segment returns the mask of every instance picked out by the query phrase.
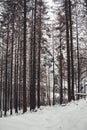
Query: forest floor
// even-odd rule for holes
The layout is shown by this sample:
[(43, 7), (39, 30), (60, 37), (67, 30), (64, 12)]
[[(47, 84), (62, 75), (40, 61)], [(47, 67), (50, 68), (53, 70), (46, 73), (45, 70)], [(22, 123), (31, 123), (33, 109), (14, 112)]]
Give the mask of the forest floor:
[(79, 100), (81, 101), (72, 102), (68, 104), (65, 106), (61, 106), (57, 105), (53, 107), (54, 106), (48, 107), (41, 107), (41, 109), (36, 112), (28, 112), (24, 114), (20, 115), (9, 116), (9, 117), (4, 118), (0, 118), (0, 130), (87, 130), (87, 101), (85, 100)]

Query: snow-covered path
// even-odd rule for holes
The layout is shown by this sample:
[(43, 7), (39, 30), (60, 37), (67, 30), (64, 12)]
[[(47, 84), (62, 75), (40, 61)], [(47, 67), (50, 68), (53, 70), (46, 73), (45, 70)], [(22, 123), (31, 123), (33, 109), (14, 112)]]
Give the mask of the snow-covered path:
[(9, 117), (3, 118), (0, 119), (0, 130), (87, 130), (87, 102), (84, 100), (82, 100), (78, 102), (73, 102), (69, 104), (66, 106), (60, 107), (62, 106), (48, 107), (42, 108), (42, 110), (38, 110), (38, 112), (34, 112), (34, 113), (27, 112), (26, 114), (20, 115), (17, 116), (17, 115)]

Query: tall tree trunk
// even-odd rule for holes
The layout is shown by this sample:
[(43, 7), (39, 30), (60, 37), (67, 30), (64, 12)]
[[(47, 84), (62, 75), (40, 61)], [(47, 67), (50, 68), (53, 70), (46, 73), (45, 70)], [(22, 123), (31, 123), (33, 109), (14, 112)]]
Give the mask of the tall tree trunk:
[(32, 51), (33, 55), (32, 53), (33, 57), (32, 68), (32, 86), (29, 88), (31, 89), (30, 92), (31, 90), (30, 95), (30, 110), (34, 110), (36, 106), (36, 16), (37, 4), (37, 0), (35, 0), (35, 4), (34, 15), (34, 36), (32, 48)]
[(75, 97), (74, 99), (74, 67), (73, 54), (73, 40), (72, 27), (72, 18), (71, 5), (71, 1), (69, 0), (69, 13), (70, 27), (70, 35), (71, 49), (71, 72), (72, 78), (71, 76), (72, 80), (71, 83), (72, 81), (72, 93), (71, 97), (74, 101)]
[[(23, 96), (22, 92), (23, 84), (22, 85), (23, 77), (23, 70), (22, 72), (23, 64), (23, 60), (22, 62), (23, 57), (22, 50), (23, 52), (22, 48), (22, 44), (20, 44), (20, 61), (19, 59), (20, 63), (20, 64), (19, 68), (20, 66), (19, 71), (19, 110), (22, 109), (22, 105), (23, 107), (22, 102), (23, 97), (22, 94)], [(20, 36), (20, 38), (21, 38), (21, 37)]]
[[(54, 61), (54, 36), (53, 36), (53, 27), (52, 27), (52, 44), (53, 44), (53, 105), (55, 105), (55, 66), (54, 66), (54, 62), (56, 62)], [(53, 26), (53, 25), (52, 25)]]
[[(32, 89), (33, 85), (32, 87), (33, 83), (32, 85), (33, 81), (33, 35), (34, 29), (33, 27), (34, 23), (33, 22), (34, 12), (32, 8), (32, 20), (31, 33), (30, 46), (30, 65), (29, 63), (30, 71), (30, 76), (29, 74), (30, 78), (30, 111), (32, 108), (32, 95), (33, 97), (32, 93)], [(33, 5), (33, 0), (32, 2), (32, 7)]]
[(48, 67), (48, 87), (47, 85), (48, 89), (48, 104), (51, 105), (50, 94), (50, 67)]
[(60, 104), (64, 103), (63, 102), (63, 86), (62, 81), (63, 83), (62, 77), (63, 79), (62, 74), (62, 57), (63, 59), (62, 55), (62, 51), (61, 38), (61, 29), (60, 31)]
[[(7, 84), (8, 80), (8, 49), (9, 35), (9, 21), (8, 19), (7, 28), (7, 38), (6, 51), (6, 57), (5, 70), (5, 96), (4, 94), (5, 98), (4, 96), (5, 100), (5, 107), (4, 116), (7, 116), (7, 90), (8, 82)], [(9, 16), (8, 15), (8, 17), (9, 17)]]
[(21, 86), (22, 88), (21, 83), (21, 74), (22, 76), (21, 69), (22, 60), (21, 57), (21, 51), (20, 54), (20, 61), (19, 59), (20, 63), (19, 76), (19, 110), (21, 110)]
[[(39, 23), (39, 34), (38, 47), (38, 67), (37, 76), (38, 74), (37, 78), (38, 82), (37, 80), (37, 100), (38, 98), (37, 102), (38, 109), (40, 106), (40, 64), (41, 60), (40, 62), (41, 54), (40, 55), (41, 46), (41, 6), (40, 4), (40, 8), (39, 12), (40, 10)], [(42, 1), (41, 0), (41, 2), (42, 2)]]
[(13, 12), (12, 16), (13, 14), (12, 21), (12, 37), (11, 50), (11, 84), (10, 97), (10, 115), (12, 115), (12, 107), (13, 107), (12, 103), (13, 91), (12, 93), (13, 89), (13, 58), (14, 44), (14, 24), (15, 10), (15, 6), (14, 4)]
[(26, 8), (26, 0), (24, 0), (24, 41), (23, 45), (24, 43), (23, 48), (23, 113), (27, 111), (27, 107), (26, 94), (26, 11), (27, 13)]
[(0, 104), (0, 109), (1, 115), (0, 116), (2, 117), (3, 104), (3, 51), (2, 51), (1, 64), (1, 78), (0, 83), (1, 81), (0, 88), (0, 101), (1, 99)]
[[(77, 13), (77, 8), (76, 10), (76, 35), (77, 47), (77, 60), (78, 64), (77, 62), (78, 68), (78, 94), (80, 91), (80, 65), (79, 52), (79, 46), (78, 33), (78, 21), (77, 16), (78, 18)], [(80, 97), (80, 95), (78, 95), (77, 99), (81, 98)]]
[(17, 82), (16, 78), (17, 80), (16, 76), (17, 78), (17, 76), (16, 72), (17, 74), (17, 69), (16, 65), (17, 67), (16, 63), (17, 65), (16, 60), (17, 60), (16, 57), (16, 46), (15, 48), (15, 59), (14, 72), (14, 103), (15, 113), (17, 113), (17, 84), (16, 86)]
[(68, 18), (69, 14), (69, 11), (68, 0), (65, 0), (65, 9), (66, 23), (66, 35), (67, 49), (67, 70), (68, 84), (68, 100), (70, 103), (71, 99), (71, 85), (70, 82), (71, 84), (70, 75), (70, 49), (69, 36), (69, 16)]

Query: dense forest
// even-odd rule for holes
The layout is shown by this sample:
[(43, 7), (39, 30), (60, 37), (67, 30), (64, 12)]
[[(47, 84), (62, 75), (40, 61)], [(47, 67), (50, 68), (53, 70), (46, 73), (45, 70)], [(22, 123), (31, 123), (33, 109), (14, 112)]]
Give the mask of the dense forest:
[(86, 94), (87, 80), (87, 24), (87, 0), (54, 0), (52, 5), (48, 4), (48, 0), (0, 0), (0, 10), (1, 8), (0, 15), (0, 117), (5, 116), (9, 113), (12, 116), (13, 112), (18, 113), (22, 110), (23, 113), (27, 112), (27, 108), (30, 108), (30, 111), (35, 111), (42, 106), (60, 104), (65, 104), (74, 100), (78, 100), (81, 98), (85, 98)]

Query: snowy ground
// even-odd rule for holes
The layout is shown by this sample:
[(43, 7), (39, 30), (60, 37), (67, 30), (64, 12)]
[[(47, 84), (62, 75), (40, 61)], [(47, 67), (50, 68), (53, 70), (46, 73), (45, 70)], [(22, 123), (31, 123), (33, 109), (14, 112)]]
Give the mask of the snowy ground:
[(78, 102), (73, 102), (67, 105), (68, 106), (64, 106), (46, 107), (42, 107), (42, 110), (38, 110), (38, 112), (32, 112), (34, 113), (28, 112), (26, 114), (20, 115), (17, 116), (17, 115), (9, 117), (3, 118), (0, 119), (0, 130), (87, 130), (87, 102), (84, 100), (82, 100)]

